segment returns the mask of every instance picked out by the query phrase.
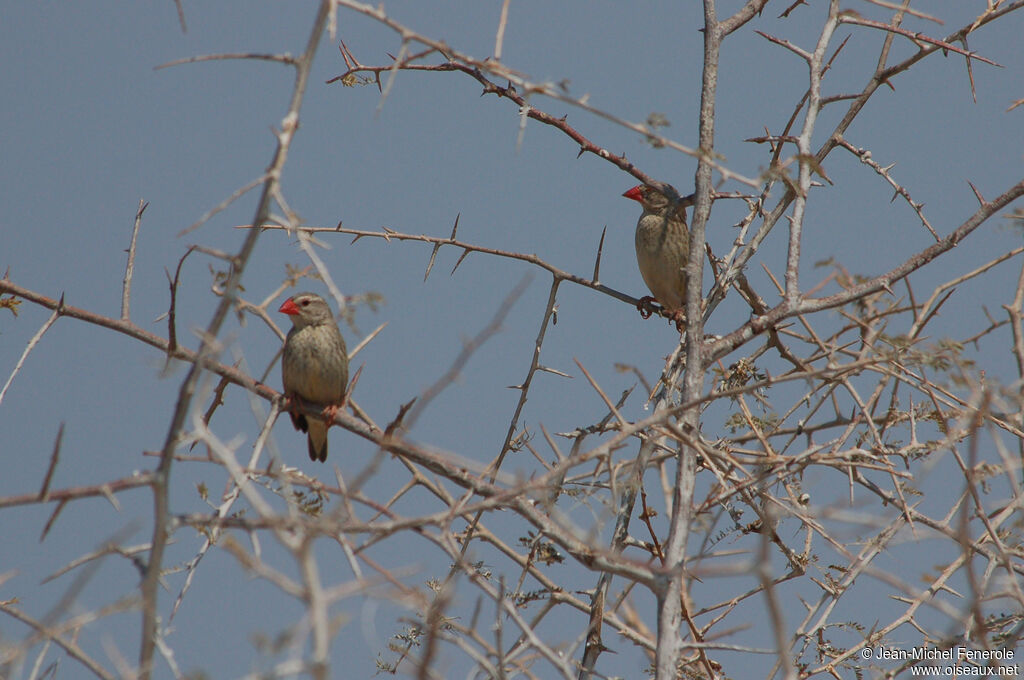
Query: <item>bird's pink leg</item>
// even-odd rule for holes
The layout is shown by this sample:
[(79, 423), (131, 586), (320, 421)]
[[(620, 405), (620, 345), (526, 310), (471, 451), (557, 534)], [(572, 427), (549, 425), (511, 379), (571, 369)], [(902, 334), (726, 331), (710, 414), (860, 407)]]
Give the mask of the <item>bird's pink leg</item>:
[(656, 298), (649, 296), (645, 296), (641, 298), (637, 304), (637, 308), (644, 320), (649, 319), (656, 310), (652, 305), (656, 302)]
[(328, 428), (331, 426), (336, 416), (344, 409), (347, 399), (343, 398), (341, 402), (336, 404), (330, 404), (322, 410), (325, 422)]
[(670, 323), (674, 323), (678, 332), (682, 333), (685, 328), (686, 318), (684, 310), (680, 308), (671, 313), (669, 317)]

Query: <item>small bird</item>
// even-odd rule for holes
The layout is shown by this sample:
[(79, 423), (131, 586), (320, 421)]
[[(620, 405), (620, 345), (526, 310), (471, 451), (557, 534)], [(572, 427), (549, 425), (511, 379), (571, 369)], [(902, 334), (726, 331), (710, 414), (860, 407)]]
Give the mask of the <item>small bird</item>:
[[(304, 292), (288, 298), (279, 308), (279, 312), (289, 315), (293, 326), (289, 331), (284, 346), (282, 360), (282, 377), (285, 395), (291, 400), (294, 409), (296, 399), (324, 405), (324, 415), (329, 423), (343, 406), (349, 373), (347, 348), (327, 302), (316, 293)], [(328, 449), (327, 425), (323, 420), (311, 418), (296, 410), (289, 410), (290, 416), (295, 429), (308, 433), (308, 452), (311, 460), (326, 461)]]
[(645, 296), (637, 307), (644, 318), (650, 317), (650, 309), (645, 306), (654, 299), (667, 311), (680, 330), (685, 317), (686, 269), (689, 253), (689, 238), (685, 210), (689, 202), (674, 193), (668, 195), (648, 185), (638, 185), (625, 192), (623, 196), (642, 203), (643, 212), (637, 224), (635, 236), (635, 246), (638, 265), (643, 278), (653, 297)]

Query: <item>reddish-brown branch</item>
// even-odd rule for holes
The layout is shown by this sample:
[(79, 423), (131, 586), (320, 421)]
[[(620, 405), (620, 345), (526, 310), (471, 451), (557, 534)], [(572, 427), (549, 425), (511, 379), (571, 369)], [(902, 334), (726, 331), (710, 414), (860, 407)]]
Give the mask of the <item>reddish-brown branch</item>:
[(153, 479), (153, 473), (139, 473), (131, 476), (100, 484), (81, 486), (52, 490), (47, 489), (43, 492), (0, 497), (0, 508), (55, 502), (67, 502), (84, 498), (101, 496), (108, 497), (114, 493), (150, 485)]

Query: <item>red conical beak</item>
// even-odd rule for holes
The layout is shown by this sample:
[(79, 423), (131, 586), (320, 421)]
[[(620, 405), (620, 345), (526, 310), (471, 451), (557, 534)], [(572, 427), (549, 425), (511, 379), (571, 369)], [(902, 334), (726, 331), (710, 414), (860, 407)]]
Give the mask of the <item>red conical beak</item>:
[(296, 315), (300, 313), (299, 309), (292, 299), (293, 298), (288, 298), (280, 307), (278, 311), (285, 314), (290, 315)]
[(625, 197), (643, 203), (643, 195), (642, 193), (643, 185), (638, 185), (621, 194)]

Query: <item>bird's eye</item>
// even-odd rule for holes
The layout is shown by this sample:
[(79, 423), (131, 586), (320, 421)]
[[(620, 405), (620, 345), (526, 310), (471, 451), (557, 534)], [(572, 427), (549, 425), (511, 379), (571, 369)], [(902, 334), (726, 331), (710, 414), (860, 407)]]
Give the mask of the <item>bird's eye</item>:
[(308, 306), (310, 304), (310, 300), (309, 299), (305, 299), (301, 301), (300, 304), (304, 307)]

